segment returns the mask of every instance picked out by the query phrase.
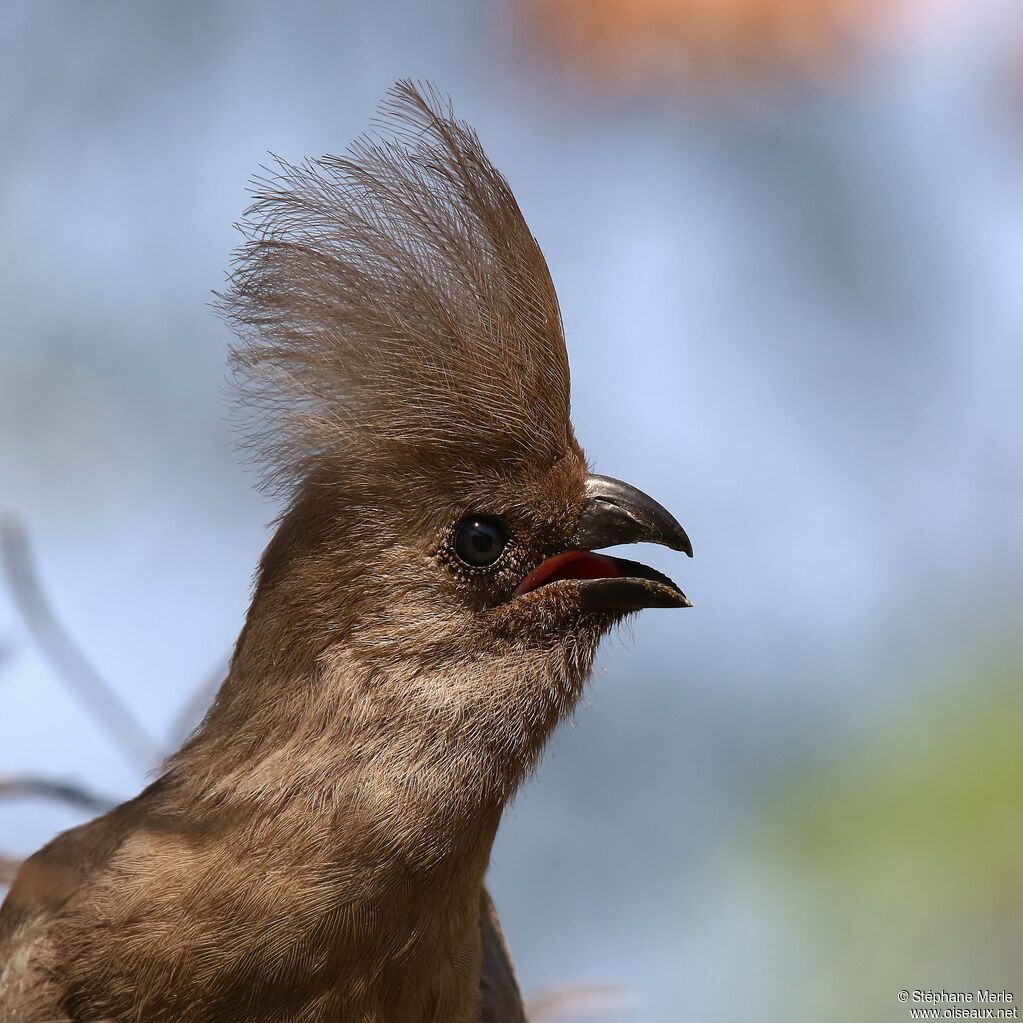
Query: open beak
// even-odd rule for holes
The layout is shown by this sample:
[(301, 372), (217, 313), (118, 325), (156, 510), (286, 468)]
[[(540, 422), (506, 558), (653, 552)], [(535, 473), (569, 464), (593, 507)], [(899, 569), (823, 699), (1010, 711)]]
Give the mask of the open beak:
[(684, 529), (666, 509), (640, 490), (620, 480), (593, 474), (587, 480), (586, 494), (570, 549), (547, 559), (525, 577), (514, 593), (519, 596), (555, 582), (571, 579), (576, 581), (584, 610), (631, 610), (650, 607), (691, 607), (691, 603), (678, 586), (665, 575), (640, 563), (592, 552), (596, 549), (623, 544), (646, 542), (660, 544), (692, 556), (692, 545)]

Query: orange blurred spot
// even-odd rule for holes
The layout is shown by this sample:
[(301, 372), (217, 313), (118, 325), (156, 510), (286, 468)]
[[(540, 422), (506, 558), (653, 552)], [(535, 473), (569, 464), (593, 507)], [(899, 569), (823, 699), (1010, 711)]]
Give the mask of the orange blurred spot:
[(867, 43), (884, 34), (906, 4), (896, 0), (517, 0), (531, 41), (560, 63), (610, 81), (648, 81), (677, 76), (681, 72), (755, 72), (777, 70), (826, 71), (843, 65)]

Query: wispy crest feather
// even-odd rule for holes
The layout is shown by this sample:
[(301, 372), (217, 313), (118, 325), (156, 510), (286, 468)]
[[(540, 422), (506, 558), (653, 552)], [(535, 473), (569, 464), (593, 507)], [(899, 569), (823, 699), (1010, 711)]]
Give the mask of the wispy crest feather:
[(538, 468), (555, 463), (573, 443), (569, 421), (569, 370), (556, 294), (542, 253), (532, 237), (506, 181), (489, 162), (475, 133), (443, 104), (437, 94), (406, 81), (395, 85), (381, 111), (389, 135), (360, 138), (343, 157), (327, 156), (295, 166), (279, 160), (273, 176), (260, 182), (241, 226), (246, 237), (220, 305), (240, 339), (232, 354), (244, 405), (259, 408), (260, 424), (252, 438), (270, 486), (287, 490), (303, 479), (355, 472), (364, 463), (399, 472), (473, 463), (489, 467)]

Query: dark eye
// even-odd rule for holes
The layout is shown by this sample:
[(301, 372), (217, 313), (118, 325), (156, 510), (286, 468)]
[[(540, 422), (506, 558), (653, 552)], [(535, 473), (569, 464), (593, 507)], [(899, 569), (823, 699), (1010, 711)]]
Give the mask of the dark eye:
[(489, 566), (498, 560), (507, 545), (508, 535), (500, 521), (491, 517), (479, 515), (471, 515), (460, 522), (455, 531), (454, 538), (454, 549), (460, 560), (472, 566)]

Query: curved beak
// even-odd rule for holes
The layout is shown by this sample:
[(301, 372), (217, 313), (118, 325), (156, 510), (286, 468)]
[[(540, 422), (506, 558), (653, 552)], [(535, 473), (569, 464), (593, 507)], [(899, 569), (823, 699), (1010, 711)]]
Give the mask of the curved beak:
[(693, 556), (691, 541), (682, 526), (665, 508), (642, 491), (618, 479), (595, 474), (589, 476), (586, 483), (586, 494), (574, 538), (575, 544), (582, 549), (591, 550), (616, 545), (643, 542), (660, 544)]
[(691, 603), (679, 587), (668, 577), (646, 565), (620, 558), (591, 552), (605, 547), (642, 542), (656, 543), (692, 555), (691, 543), (684, 529), (666, 509), (640, 490), (620, 480), (600, 475), (590, 475), (586, 482), (586, 491), (574, 534), (570, 539), (570, 549), (547, 559), (525, 578), (515, 592), (518, 597), (548, 584), (570, 579), (578, 589), (583, 609), (627, 611), (650, 607), (691, 607)]

